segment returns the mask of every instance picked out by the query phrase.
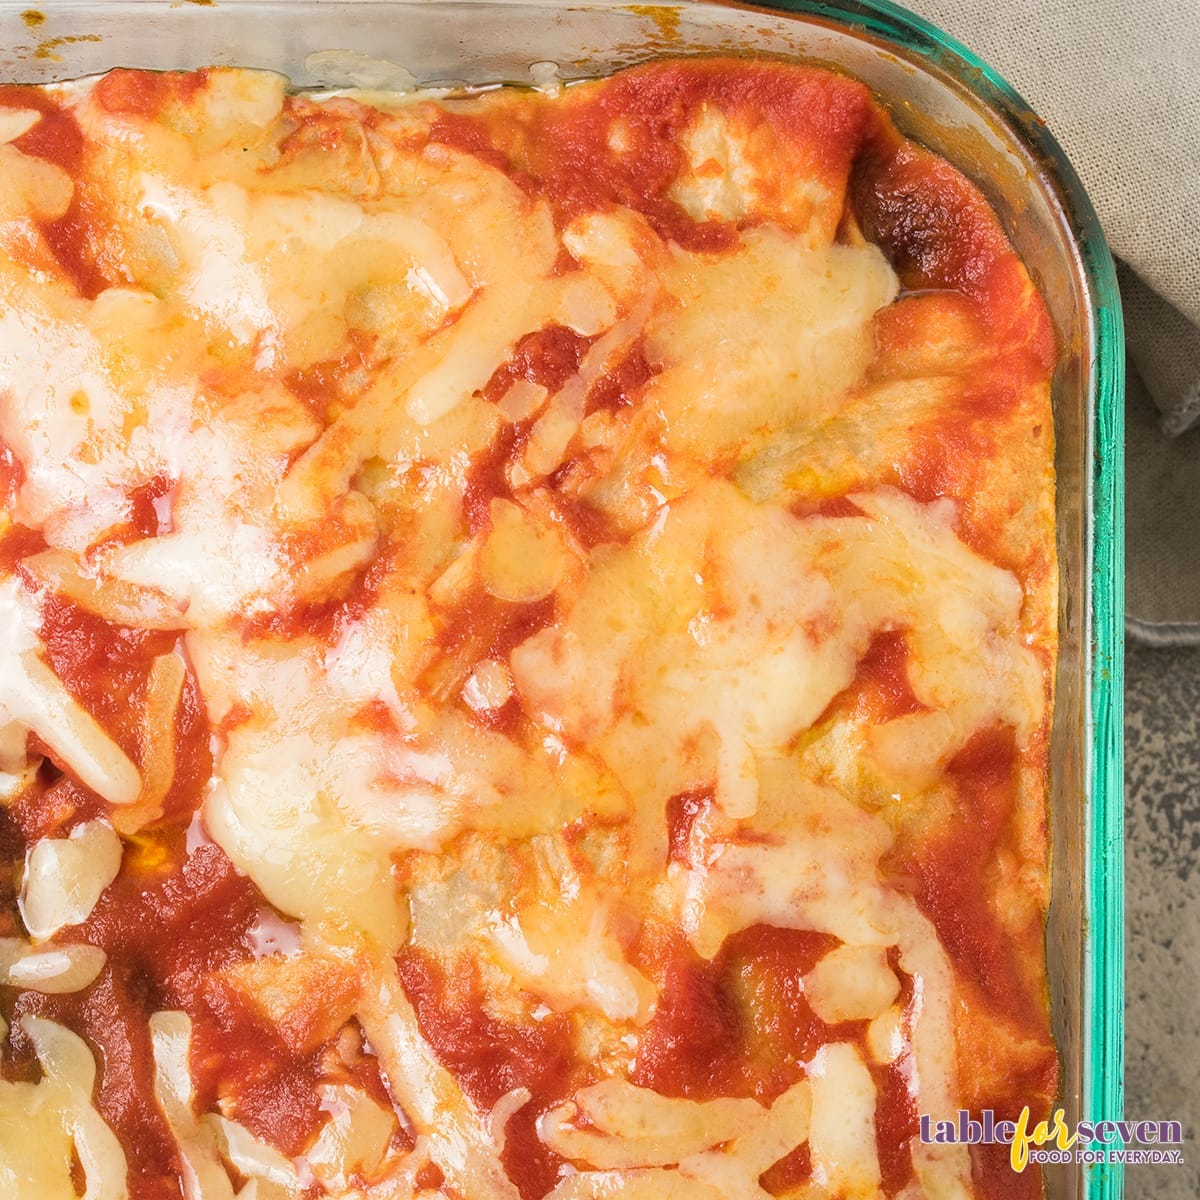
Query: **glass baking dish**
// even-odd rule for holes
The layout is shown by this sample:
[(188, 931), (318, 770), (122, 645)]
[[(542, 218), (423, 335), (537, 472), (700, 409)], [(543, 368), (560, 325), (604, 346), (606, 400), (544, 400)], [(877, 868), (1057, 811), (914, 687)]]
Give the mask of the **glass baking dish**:
[[(1062, 151), (1023, 100), (985, 65), (941, 32), (885, 0), (779, 0), (770, 8), (719, 2), (621, 4), (605, 0), (92, 0), (62, 0), (31, 9), (27, 0), (0, 0), (0, 81), (42, 83), (93, 74), (118, 66), (164, 69), (223, 64), (270, 68), (287, 74), (296, 87), (530, 84), (555, 67), (563, 80), (597, 75), (656, 56), (720, 51), (801, 57), (845, 70), (873, 87), (904, 131), (953, 162), (982, 187), (1046, 296), (1063, 352), (1054, 392), (1057, 446), (1061, 650), (1052, 749), (1053, 893), (1047, 932), (1054, 1027), (1062, 1059), (1061, 1102), (1067, 1121), (1117, 1119), (1123, 1114), (1123, 929), (1121, 752), (1123, 581), (1123, 352), (1119, 297), (1113, 265), (1094, 212)], [(1057, 1199), (1115, 1200), (1123, 1191), (1120, 1165), (1046, 1167), (1048, 1194)]]

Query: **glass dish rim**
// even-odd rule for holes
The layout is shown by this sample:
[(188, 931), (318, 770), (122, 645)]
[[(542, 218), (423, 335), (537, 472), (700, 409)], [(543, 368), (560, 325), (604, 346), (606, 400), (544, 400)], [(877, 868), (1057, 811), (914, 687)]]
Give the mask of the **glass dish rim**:
[[(1117, 1120), (1123, 1115), (1124, 959), (1122, 720), (1124, 594), (1123, 401), (1124, 355), (1120, 300), (1114, 264), (1096, 214), (1075, 171), (1057, 141), (1019, 93), (983, 60), (933, 24), (889, 0), (660, 0), (635, 6), (619, 0), (585, 0), (585, 6), (685, 12), (688, 8), (717, 7), (785, 15), (836, 26), (880, 44), (972, 94), (1025, 145), (1053, 192), (1072, 235), (1085, 294), (1087, 421), (1085, 453), (1092, 466), (1084, 475), (1086, 612), (1083, 636), (1085, 725), (1089, 740), (1083, 754), (1086, 862), (1083, 883), (1083, 997), (1084, 1043), (1082, 1117), (1093, 1120)], [(1118, 1200), (1122, 1193), (1121, 1167), (1088, 1167), (1083, 1190), (1087, 1200)], [(212, 10), (289, 8), (283, 0), (221, 0)], [(46, 0), (40, 10), (93, 11), (104, 6), (99, 0)], [(123, 0), (122, 7), (168, 8), (164, 0)], [(28, 0), (0, 0), (0, 11), (26, 8)], [(351, 4), (382, 7), (397, 0), (351, 0)], [(436, 0), (416, 0), (419, 5), (432, 7)]]

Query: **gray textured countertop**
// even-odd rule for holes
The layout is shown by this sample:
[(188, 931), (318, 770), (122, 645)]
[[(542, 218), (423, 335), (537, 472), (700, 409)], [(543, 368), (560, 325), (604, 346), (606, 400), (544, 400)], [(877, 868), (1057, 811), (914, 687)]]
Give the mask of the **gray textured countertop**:
[(1179, 1119), (1185, 1124), (1184, 1166), (1129, 1166), (1126, 1189), (1130, 1200), (1193, 1200), (1200, 1195), (1200, 943), (1200, 650), (1154, 649), (1130, 645), (1127, 656), (1126, 813), (1127, 939), (1126, 960), (1126, 1115), (1136, 1119)]

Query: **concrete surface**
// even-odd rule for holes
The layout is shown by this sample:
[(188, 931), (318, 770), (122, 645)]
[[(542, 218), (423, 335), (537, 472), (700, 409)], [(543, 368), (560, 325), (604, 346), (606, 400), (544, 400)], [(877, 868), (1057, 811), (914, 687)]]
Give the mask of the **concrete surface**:
[(1200, 1033), (1200, 649), (1154, 649), (1131, 645), (1127, 653), (1126, 816), (1127, 936), (1126, 1115), (1132, 1119), (1180, 1120), (1185, 1124), (1184, 1166), (1130, 1166), (1125, 1177), (1128, 1200), (1195, 1200), (1200, 1194)]

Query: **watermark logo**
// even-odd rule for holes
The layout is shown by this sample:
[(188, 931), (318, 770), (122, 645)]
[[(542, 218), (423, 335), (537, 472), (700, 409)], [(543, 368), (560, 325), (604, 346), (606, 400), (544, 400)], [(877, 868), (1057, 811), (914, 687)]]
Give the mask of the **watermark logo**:
[(984, 1109), (976, 1120), (967, 1110), (959, 1110), (955, 1119), (935, 1120), (927, 1114), (919, 1118), (919, 1138), (924, 1144), (997, 1144), (1010, 1146), (1010, 1161), (1014, 1171), (1023, 1172), (1030, 1163), (1182, 1163), (1182, 1124), (1178, 1121), (1082, 1121), (1072, 1125), (1065, 1121), (1063, 1109), (1056, 1110), (1050, 1119), (1031, 1124), (1030, 1108), (1026, 1105), (1016, 1120), (996, 1120), (993, 1110)]

